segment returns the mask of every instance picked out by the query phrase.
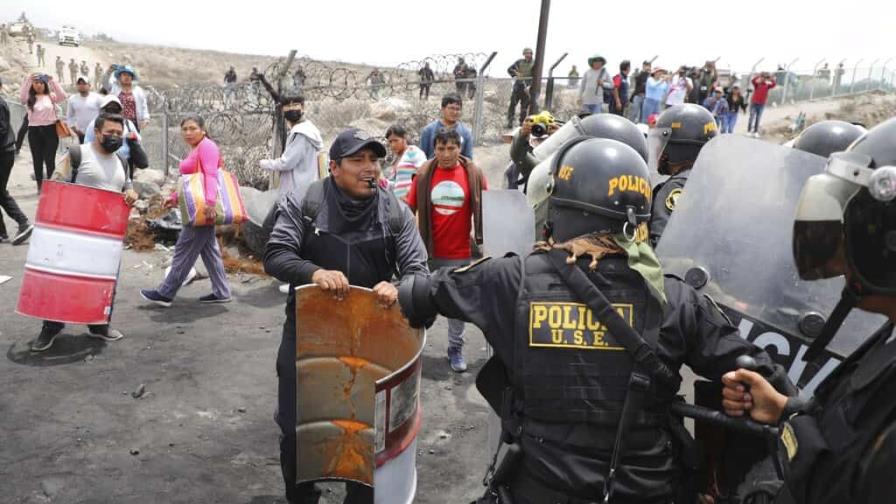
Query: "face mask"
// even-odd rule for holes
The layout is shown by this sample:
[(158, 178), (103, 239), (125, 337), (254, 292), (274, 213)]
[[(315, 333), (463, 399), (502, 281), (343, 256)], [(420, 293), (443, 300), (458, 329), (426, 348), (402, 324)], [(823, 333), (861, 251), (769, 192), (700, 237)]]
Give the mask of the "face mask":
[(284, 112), (284, 118), (288, 121), (292, 123), (297, 123), (302, 119), (303, 113), (301, 110), (289, 110)]
[(117, 151), (121, 147), (123, 143), (123, 139), (121, 137), (109, 135), (103, 135), (101, 142), (101, 146), (109, 153), (113, 153)]

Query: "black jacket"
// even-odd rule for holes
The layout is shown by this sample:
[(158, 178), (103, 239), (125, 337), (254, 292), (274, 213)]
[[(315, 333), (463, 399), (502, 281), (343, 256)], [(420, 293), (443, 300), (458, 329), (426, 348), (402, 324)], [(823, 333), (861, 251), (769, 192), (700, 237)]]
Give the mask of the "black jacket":
[(16, 141), (14, 128), (10, 122), (10, 112), (7, 103), (0, 97), (0, 152), (6, 153), (15, 151)]

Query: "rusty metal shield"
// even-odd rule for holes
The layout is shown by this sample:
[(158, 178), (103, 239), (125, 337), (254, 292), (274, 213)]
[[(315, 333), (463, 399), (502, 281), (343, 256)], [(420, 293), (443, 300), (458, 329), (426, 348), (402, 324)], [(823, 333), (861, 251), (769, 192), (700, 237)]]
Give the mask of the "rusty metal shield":
[(296, 346), (297, 407), (297, 482), (334, 480), (353, 481), (374, 486), (375, 503), (411, 503), (416, 490), (415, 446), (421, 420), (419, 401), (421, 362), (420, 358), (425, 342), (425, 333), (408, 325), (397, 304), (389, 308), (382, 307), (371, 290), (354, 286), (341, 301), (315, 286), (303, 286), (296, 290), (297, 335)]

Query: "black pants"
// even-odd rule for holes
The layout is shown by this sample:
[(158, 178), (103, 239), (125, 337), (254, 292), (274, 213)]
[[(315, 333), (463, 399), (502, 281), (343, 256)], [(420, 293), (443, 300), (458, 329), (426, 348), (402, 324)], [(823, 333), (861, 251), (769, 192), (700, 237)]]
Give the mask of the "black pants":
[[(49, 125), (45, 126), (29, 126), (28, 131), (28, 139), (33, 160), (33, 165), (36, 183), (39, 191), (44, 178), (48, 179), (52, 176), (55, 166), (55, 158), (59, 143), (55, 125)], [(44, 166), (46, 169), (46, 174), (44, 177)]]
[[(280, 443), (280, 454), (281, 468), (284, 480), (286, 499), (290, 504), (317, 504), (321, 492), (311, 483), (296, 485), (297, 458), (296, 441), (296, 376), (295, 372), (296, 334), (295, 320), (289, 317), (284, 324), (281, 342), (278, 352), (276, 368), (278, 377), (278, 406), (275, 418), (281, 430)], [(346, 483), (347, 494), (343, 504), (373, 504), (373, 489), (363, 485), (354, 483)]]
[(420, 87), (420, 92), (419, 97), (428, 99), (429, 97), (431, 85), (431, 84), (426, 83), (428, 84), (421, 84)]
[[(14, 151), (0, 153), (0, 207), (8, 216), (14, 220), (21, 226), (28, 224), (28, 218), (21, 210), (9, 193), (7, 189), (8, 182), (14, 163), (15, 154)], [(7, 235), (6, 228), (0, 211), (0, 235)]]
[[(55, 333), (61, 332), (64, 328), (65, 324), (61, 322), (43, 320), (43, 328), (51, 331)], [(107, 324), (101, 324), (99, 325), (88, 325), (88, 328), (91, 333), (98, 334), (107, 334), (109, 325)]]
[(513, 127), (513, 119), (517, 105), (520, 104), (520, 109), (519, 124), (522, 124), (528, 113), (530, 99), (527, 85), (522, 81), (517, 79), (514, 83), (507, 115), (507, 122), (508, 128)]
[(22, 124), (18, 130), (16, 138), (16, 150), (17, 152), (21, 149), (28, 131), (28, 119), (27, 114), (23, 118)]

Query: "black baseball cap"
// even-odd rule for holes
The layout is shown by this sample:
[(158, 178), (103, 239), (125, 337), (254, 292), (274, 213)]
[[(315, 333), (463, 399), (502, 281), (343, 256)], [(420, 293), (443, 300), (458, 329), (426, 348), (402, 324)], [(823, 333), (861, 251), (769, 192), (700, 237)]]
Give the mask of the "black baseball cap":
[(357, 128), (351, 128), (340, 132), (331, 145), (329, 152), (329, 156), (331, 160), (336, 161), (354, 154), (358, 152), (365, 147), (369, 147), (380, 159), (387, 155), (386, 148), (377, 140), (365, 131)]

